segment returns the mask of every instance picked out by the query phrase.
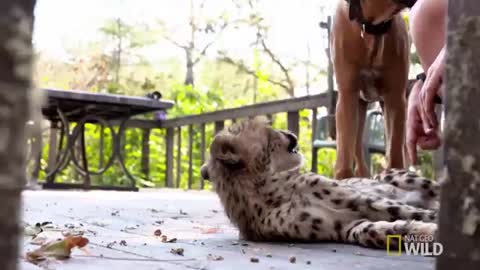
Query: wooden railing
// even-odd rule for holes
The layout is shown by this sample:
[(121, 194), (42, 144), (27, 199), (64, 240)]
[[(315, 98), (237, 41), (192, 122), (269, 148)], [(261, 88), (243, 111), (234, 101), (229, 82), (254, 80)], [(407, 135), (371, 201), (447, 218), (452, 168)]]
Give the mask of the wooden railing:
[[(206, 144), (206, 136), (213, 136), (223, 128), (227, 120), (235, 121), (262, 115), (272, 118), (272, 115), (286, 113), (287, 117), (287, 129), (298, 135), (300, 127), (299, 111), (307, 109), (312, 111), (312, 127), (315, 127), (317, 111), (318, 107), (324, 107), (328, 108), (332, 103), (332, 98), (335, 99), (335, 92), (329, 92), (321, 94), (255, 104), (237, 108), (227, 109), (197, 115), (193, 115), (160, 121), (142, 120), (132, 120), (127, 123), (127, 127), (132, 128), (139, 128), (143, 130), (142, 151), (142, 170), (145, 175), (149, 175), (149, 138), (152, 129), (166, 129), (165, 141), (166, 147), (166, 162), (165, 187), (178, 187), (179, 185), (182, 173), (181, 169), (182, 157), (181, 151), (182, 145), (182, 128), (188, 128), (188, 179), (187, 188), (191, 188), (194, 181), (193, 176), (193, 156), (194, 128), (199, 131), (200, 141), (200, 157), (202, 165), (205, 161), (207, 145)], [(206, 134), (206, 125), (214, 124), (213, 131), (215, 134)], [(204, 185), (203, 179), (200, 179), (200, 188), (203, 189)], [(174, 160), (174, 154), (176, 151), (176, 160)]]

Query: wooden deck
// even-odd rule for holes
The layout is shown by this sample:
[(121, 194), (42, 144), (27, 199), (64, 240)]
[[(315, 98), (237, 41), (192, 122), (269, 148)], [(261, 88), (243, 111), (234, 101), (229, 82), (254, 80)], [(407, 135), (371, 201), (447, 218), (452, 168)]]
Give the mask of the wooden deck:
[[(357, 246), (329, 244), (282, 244), (254, 243), (238, 241), (238, 234), (235, 228), (230, 225), (215, 194), (205, 191), (185, 191), (164, 189), (136, 192), (92, 191), (88, 192), (76, 191), (25, 191), (23, 195), (24, 201), (24, 221), (31, 224), (49, 221), (63, 230), (70, 228), (84, 231), (90, 242), (87, 246), (88, 254), (76, 249), (71, 259), (63, 261), (52, 261), (36, 267), (21, 258), (21, 270), (43, 269), (76, 270), (133, 269), (137, 270), (182, 269), (324, 269), (347, 270), (358, 269), (381, 270), (412, 269), (421, 270), (434, 268), (434, 259), (402, 255), (398, 257), (387, 256), (386, 251), (365, 249)], [(164, 243), (153, 234), (159, 228), (169, 239), (177, 237), (176, 243)], [(22, 254), (37, 247), (29, 243), (31, 237), (25, 237)], [(184, 256), (175, 255), (170, 252), (172, 248), (184, 248)], [(288, 261), (293, 255), (296, 259), (295, 264)], [(252, 257), (258, 258), (258, 263), (251, 262)], [(224, 260), (214, 260), (216, 256), (221, 256)]]

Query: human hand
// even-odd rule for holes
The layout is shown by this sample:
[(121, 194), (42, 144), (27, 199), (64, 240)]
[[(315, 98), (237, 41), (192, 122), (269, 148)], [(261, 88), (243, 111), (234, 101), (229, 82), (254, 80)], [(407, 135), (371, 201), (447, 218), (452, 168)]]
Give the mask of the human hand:
[(406, 129), (406, 139), (407, 147), (409, 158), (413, 165), (417, 164), (417, 144), (421, 148), (425, 150), (437, 149), (440, 145), (440, 139), (438, 135), (437, 128), (432, 128), (425, 130), (425, 125), (421, 117), (421, 102), (419, 98), (420, 93), (422, 88), (422, 81), (417, 81), (413, 87), (408, 99), (407, 118)]
[(424, 83), (419, 95), (420, 103), (420, 116), (423, 124), (423, 128), (425, 133), (429, 133), (437, 129), (438, 125), (437, 116), (435, 110), (435, 96), (440, 94), (440, 90), (442, 86), (445, 68), (445, 46), (440, 52), (433, 63), (429, 68), (427, 72), (425, 83)]

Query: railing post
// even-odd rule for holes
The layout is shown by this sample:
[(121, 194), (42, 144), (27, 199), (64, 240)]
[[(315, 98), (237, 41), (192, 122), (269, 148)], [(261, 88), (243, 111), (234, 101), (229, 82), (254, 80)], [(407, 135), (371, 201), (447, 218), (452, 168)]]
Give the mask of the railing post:
[(317, 117), (317, 108), (313, 108), (315, 109), (312, 109), (312, 120), (311, 125), (312, 129), (311, 136), (312, 136), (311, 143), (311, 152), (312, 156), (311, 163), (311, 171), (316, 173), (317, 172), (318, 160), (318, 152), (316, 148), (313, 145), (315, 138), (316, 133)]
[(166, 131), (166, 173), (165, 186), (168, 187), (173, 187), (173, 154), (174, 134), (174, 129), (172, 128), (167, 128)]
[(141, 164), (142, 172), (144, 175), (145, 179), (149, 179), (149, 167), (150, 147), (149, 149), (150, 136), (151, 130), (149, 129), (143, 129), (142, 132), (142, 147)]
[(181, 170), (182, 152), (182, 129), (180, 125), (177, 129), (177, 165), (176, 167), (177, 171), (176, 178), (176, 182), (175, 186), (177, 189), (180, 185), (181, 179)]
[(187, 188), (190, 189), (192, 188), (193, 178), (193, 135), (193, 125), (189, 125), (188, 129), (189, 133), (189, 137), (188, 154), (188, 184)]
[[(104, 125), (101, 125), (100, 128), (99, 147), (99, 161), (98, 168), (103, 168), (104, 162)], [(103, 176), (103, 174), (99, 174), (101, 175), (98, 175), (100, 182), (102, 182)]]
[[(205, 123), (201, 123), (200, 126), (201, 141), (200, 148), (200, 153), (201, 167), (205, 162)], [(200, 189), (204, 190), (204, 180), (201, 176), (200, 179)]]
[[(58, 136), (57, 122), (50, 122), (50, 136), (49, 147), (47, 165), (47, 170), (45, 171), (49, 172), (52, 171), (55, 167), (57, 161), (57, 151), (56, 151)], [(47, 177), (47, 183), (53, 184), (55, 179), (55, 174), (51, 174), (51, 175)]]
[(218, 134), (222, 129), (223, 131), (224, 125), (224, 121), (216, 121), (214, 125), (215, 130), (215, 134)]
[(446, 87), (443, 95), (445, 103), (444, 156), (445, 169), (444, 180), (441, 190), (441, 202), (439, 222), (439, 241), (443, 246), (443, 253), (438, 257), (437, 270), (457, 269), (468, 270), (479, 269), (480, 261), (480, 132), (478, 125), (480, 110), (480, 64), (478, 60), (480, 55), (480, 7), (477, 0), (458, 0), (456, 1), (448, 1), (448, 21), (446, 63)]
[(297, 111), (291, 111), (287, 113), (287, 125), (288, 130), (292, 132), (296, 135), (299, 136), (299, 112)]

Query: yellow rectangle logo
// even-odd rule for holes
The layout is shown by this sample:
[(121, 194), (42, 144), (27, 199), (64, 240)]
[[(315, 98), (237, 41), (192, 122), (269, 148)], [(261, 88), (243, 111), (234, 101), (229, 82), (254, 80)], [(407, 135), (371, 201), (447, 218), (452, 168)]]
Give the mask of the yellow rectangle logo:
[[(402, 253), (402, 247), (401, 249), (402, 243), (402, 236), (400, 235), (387, 235), (386, 243), (387, 255), (388, 256), (400, 256)], [(396, 250), (392, 251), (390, 247), (391, 243), (393, 239), (398, 239), (398, 250)]]

